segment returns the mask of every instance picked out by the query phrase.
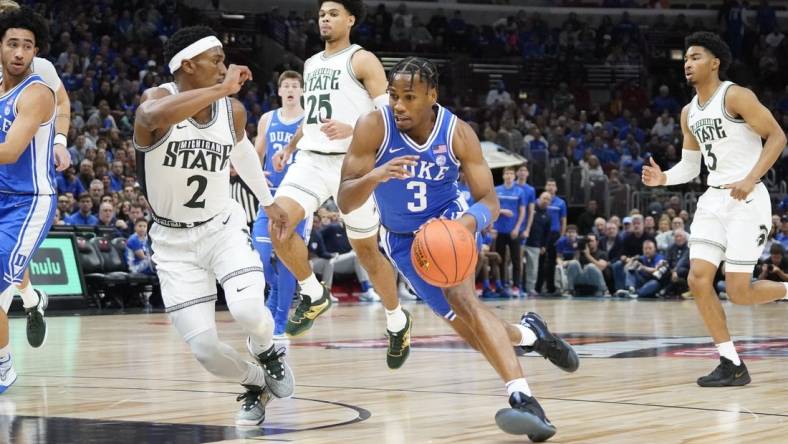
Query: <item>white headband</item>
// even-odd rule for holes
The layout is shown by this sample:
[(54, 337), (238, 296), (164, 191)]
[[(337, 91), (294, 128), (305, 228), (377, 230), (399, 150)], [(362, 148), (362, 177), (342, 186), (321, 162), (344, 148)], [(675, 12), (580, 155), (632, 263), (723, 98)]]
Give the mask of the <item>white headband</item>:
[(190, 59), (214, 47), (222, 47), (222, 43), (214, 36), (208, 36), (197, 41), (191, 44), (174, 55), (168, 64), (170, 71), (174, 74), (181, 66), (183, 60)]

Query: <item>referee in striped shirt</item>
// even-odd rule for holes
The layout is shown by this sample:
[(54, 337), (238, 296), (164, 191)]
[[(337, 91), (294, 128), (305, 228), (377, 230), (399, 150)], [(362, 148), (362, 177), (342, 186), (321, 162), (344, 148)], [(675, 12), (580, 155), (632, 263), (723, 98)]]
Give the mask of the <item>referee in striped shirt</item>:
[(230, 172), (231, 197), (242, 206), (246, 215), (246, 222), (251, 234), (253, 224), (256, 219), (259, 206), (259, 202), (250, 189), (242, 180), (232, 165), (231, 164)]

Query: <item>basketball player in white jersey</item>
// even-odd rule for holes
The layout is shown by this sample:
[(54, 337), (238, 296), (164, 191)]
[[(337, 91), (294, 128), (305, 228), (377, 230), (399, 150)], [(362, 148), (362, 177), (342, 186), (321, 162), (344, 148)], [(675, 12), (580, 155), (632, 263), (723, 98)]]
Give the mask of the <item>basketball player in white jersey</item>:
[[(240, 382), (248, 391), (238, 398), (244, 402), (235, 420), (238, 425), (258, 425), (265, 417), (266, 387), (277, 397), (289, 397), (294, 391), (293, 375), (283, 358), (283, 351), (276, 351), (273, 342), (273, 318), (263, 301), (264, 283), (262, 264), (253, 247), (243, 208), (230, 197), (229, 166), (230, 160), (241, 177), (257, 197), (272, 220), (279, 220), (282, 214), (276, 205), (266, 184), (259, 158), (245, 133), (246, 115), (244, 106), (232, 97), (252, 75), (247, 67), (234, 65), (225, 68), (223, 46), (209, 27), (196, 26), (181, 29), (172, 36), (165, 46), (165, 54), (175, 81), (145, 91), (136, 114), (133, 142), (137, 151), (138, 176), (151, 208), (154, 224), (150, 233), (164, 304), (173, 324), (204, 368), (216, 376)], [(215, 321), (216, 280), (222, 285), (230, 312), (248, 335), (247, 347), (258, 363), (248, 362), (231, 347), (219, 341)]]
[(730, 49), (717, 35), (709, 32), (696, 32), (685, 39), (685, 74), (688, 84), (695, 88), (696, 95), (682, 111), (683, 148), (681, 162), (663, 173), (652, 159), (643, 169), (642, 180), (648, 186), (675, 185), (692, 180), (700, 173), (702, 157), (708, 169), (708, 189), (699, 199), (690, 232), (690, 271), (688, 282), (699, 310), (720, 354), (720, 365), (711, 373), (698, 379), (697, 383), (704, 387), (739, 386), (748, 384), (751, 380), (746, 367), (736, 352), (727, 327), (725, 313), (713, 287), (717, 267), (724, 261), (726, 290), (732, 303), (747, 305), (761, 304), (784, 298), (788, 292), (788, 284), (763, 280), (752, 282), (753, 269), (762, 251), (771, 222), (771, 204), (769, 194), (761, 179), (778, 159), (786, 144), (785, 134), (768, 109), (761, 104), (753, 92), (730, 82), (719, 80), (732, 59)]
[[(388, 103), (386, 75), (380, 61), (370, 52), (350, 43), (349, 35), (353, 25), (363, 19), (363, 2), (359, 0), (320, 0), (319, 18), (320, 34), (325, 43), (325, 50), (307, 59), (304, 69), (304, 99), (306, 115), (303, 124), (285, 149), (277, 157), (279, 169), (297, 147), (299, 155), (291, 166), (276, 193), (276, 202), (288, 213), (290, 221), (297, 221), (312, 213), (330, 197), (336, 198), (339, 187), (342, 162), (350, 144), (353, 128), (359, 117)], [(379, 250), (377, 240), (379, 221), (371, 196), (360, 208), (342, 216), (351, 245), (380, 295), (386, 309), (389, 344), (386, 361), (390, 368), (398, 368), (406, 361), (409, 352), (411, 319), (398, 303), (394, 270)], [(286, 240), (273, 239), (274, 247), (280, 258), (299, 280), (302, 300), (288, 322), (286, 333), (291, 336), (303, 334), (310, 328), (315, 318), (331, 306), (329, 291), (317, 281), (308, 261), (307, 249), (302, 240), (288, 227)], [(274, 231), (279, 230), (274, 222)]]
[[(56, 92), (57, 108), (55, 122), (54, 158), (57, 171), (62, 171), (69, 167), (72, 161), (66, 147), (67, 141), (66, 137), (70, 124), (70, 101), (67, 93), (52, 63), (44, 58), (34, 57), (31, 67), (33, 73), (39, 75), (49, 88)], [(0, 304), (6, 314), (17, 291), (22, 298), (27, 320), (27, 337), (29, 344), (33, 347), (40, 347), (46, 339), (46, 323), (44, 319), (44, 311), (48, 303), (47, 295), (38, 289), (34, 289), (30, 282), (29, 270), (25, 270), (22, 282), (17, 285), (9, 286), (0, 296)], [(0, 0), (0, 15), (19, 9), (19, 5), (11, 0)], [(0, 316), (0, 330), (8, 330), (7, 318)], [(0, 81), (2, 78), (2, 72), (0, 72)]]

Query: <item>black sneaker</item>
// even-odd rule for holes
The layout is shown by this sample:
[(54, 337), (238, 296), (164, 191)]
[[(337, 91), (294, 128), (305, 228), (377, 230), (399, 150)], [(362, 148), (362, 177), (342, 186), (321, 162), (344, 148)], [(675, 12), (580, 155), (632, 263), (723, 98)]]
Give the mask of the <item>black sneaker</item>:
[(247, 349), (252, 356), (254, 356), (263, 369), (267, 387), (277, 398), (286, 398), (292, 396), (295, 386), (293, 373), (289, 366), (284, 359), (285, 349), (281, 348), (277, 351), (274, 344), (264, 352), (257, 355), (252, 351), (251, 338), (247, 338)]
[(732, 361), (724, 357), (720, 357), (720, 363), (709, 375), (701, 377), (697, 379), (697, 384), (702, 387), (743, 386), (750, 383), (751, 379), (743, 360), (739, 366), (734, 365)]
[(47, 326), (44, 317), (44, 312), (48, 305), (48, 296), (43, 292), (37, 289), (32, 290), (38, 295), (39, 299), (37, 306), (25, 308), (27, 323), (26, 329), (27, 339), (30, 345), (35, 348), (42, 346), (47, 337)]
[(390, 369), (397, 369), (401, 367), (407, 359), (409, 355), (412, 323), (412, 318), (409, 312), (403, 309), (406, 319), (406, 326), (401, 330), (397, 332), (393, 332), (387, 329), (387, 334), (389, 343), (387, 353), (387, 364)]
[(315, 319), (320, 315), (329, 309), (332, 303), (328, 289), (323, 284), (323, 293), (321, 298), (314, 302), (312, 302), (311, 298), (305, 294), (301, 294), (301, 300), (294, 313), (288, 320), (286, 327), (286, 334), (291, 337), (300, 336), (310, 329)]
[(510, 396), (509, 401), (511, 408), (505, 408), (498, 411), (495, 416), (496, 423), (500, 429), (509, 434), (522, 435), (527, 435), (531, 441), (536, 442), (546, 441), (556, 433), (556, 427), (547, 419), (543, 410), (535, 398), (526, 395), (520, 392), (515, 392)]
[(531, 312), (527, 312), (521, 317), (520, 324), (531, 330), (536, 334), (537, 338), (536, 342), (531, 346), (521, 346), (520, 348), (526, 353), (534, 351), (541, 355), (558, 367), (567, 372), (573, 372), (577, 370), (579, 366), (579, 359), (576, 353), (571, 346), (563, 339), (549, 331), (545, 322), (538, 314)]

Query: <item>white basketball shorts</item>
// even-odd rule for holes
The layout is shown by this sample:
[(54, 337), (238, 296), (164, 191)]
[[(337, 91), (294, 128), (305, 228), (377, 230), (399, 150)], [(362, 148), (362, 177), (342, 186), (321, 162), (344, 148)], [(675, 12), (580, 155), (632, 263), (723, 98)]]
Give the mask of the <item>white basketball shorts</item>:
[[(259, 273), (259, 279), (264, 281), (262, 263), (252, 244), (244, 210), (237, 202), (231, 200), (227, 207), (208, 222), (193, 228), (172, 228), (153, 223), (150, 233), (153, 252), (152, 259), (156, 265), (164, 304), (168, 313), (197, 304), (215, 301), (217, 297), (216, 280), (222, 285), (230, 278), (249, 273)], [(226, 295), (228, 302), (233, 295)], [(255, 295), (262, 300), (264, 295)]]
[[(306, 216), (313, 213), (330, 197), (337, 197), (339, 188), (342, 164), (345, 156), (340, 154), (334, 155), (321, 154), (310, 151), (300, 150), (295, 161), (289, 168), (276, 193), (276, 197), (285, 196), (294, 200), (303, 208)], [(341, 214), (346, 228), (348, 237), (352, 239), (362, 239), (377, 235), (379, 224), (379, 217), (371, 195), (366, 202), (359, 208), (347, 214)]]
[(703, 259), (716, 265), (725, 260), (725, 272), (735, 272), (752, 273), (758, 259), (761, 255), (771, 226), (771, 205), (768, 189), (760, 182), (744, 200), (736, 200), (731, 197), (729, 189), (710, 188), (700, 197), (690, 230), (690, 259)]

